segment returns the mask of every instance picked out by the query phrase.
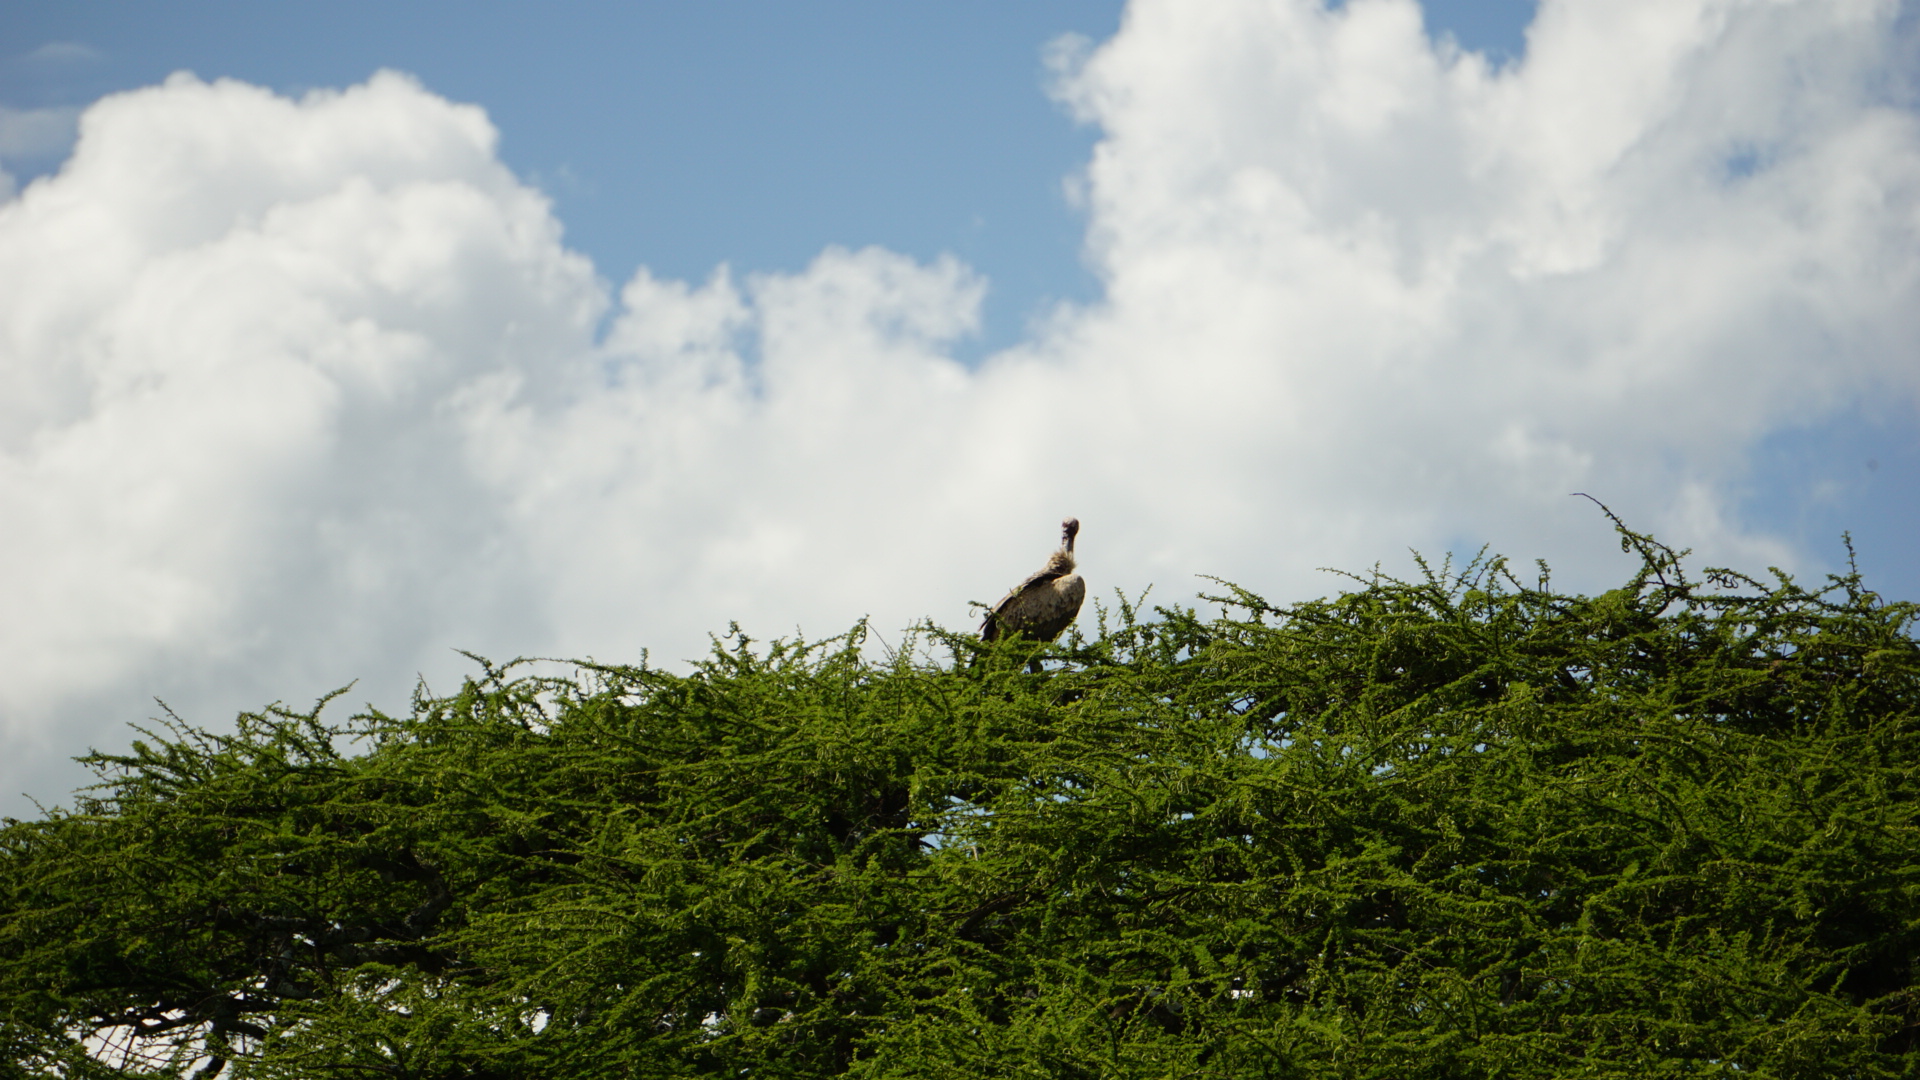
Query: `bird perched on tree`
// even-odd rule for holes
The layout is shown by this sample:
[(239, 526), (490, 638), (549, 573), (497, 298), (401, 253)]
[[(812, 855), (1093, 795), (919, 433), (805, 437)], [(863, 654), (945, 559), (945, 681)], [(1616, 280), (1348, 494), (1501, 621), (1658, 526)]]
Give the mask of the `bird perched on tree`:
[(1012, 590), (989, 611), (981, 626), (980, 635), (984, 642), (1015, 635), (1038, 641), (1052, 641), (1073, 622), (1084, 600), (1086, 583), (1076, 571), (1074, 544), (1079, 527), (1078, 519), (1070, 517), (1063, 521), (1061, 546), (1050, 557), (1043, 568), (1030, 576)]

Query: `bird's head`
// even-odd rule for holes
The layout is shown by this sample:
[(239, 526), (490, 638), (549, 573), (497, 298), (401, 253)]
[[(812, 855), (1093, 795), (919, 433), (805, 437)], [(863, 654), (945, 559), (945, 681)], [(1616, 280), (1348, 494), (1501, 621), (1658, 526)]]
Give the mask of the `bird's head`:
[(1075, 538), (1080, 527), (1078, 519), (1073, 517), (1069, 517), (1063, 520), (1062, 529), (1062, 550), (1071, 553), (1074, 549)]

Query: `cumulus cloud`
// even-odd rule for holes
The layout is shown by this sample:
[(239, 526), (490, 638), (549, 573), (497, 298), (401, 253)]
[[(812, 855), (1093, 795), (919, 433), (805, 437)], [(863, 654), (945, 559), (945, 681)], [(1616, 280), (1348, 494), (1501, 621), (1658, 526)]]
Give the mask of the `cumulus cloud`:
[(478, 109), (446, 103), (396, 75), (294, 103), (253, 87), (176, 77), (161, 87), (106, 99), (86, 112), (72, 160), (0, 210), (0, 498), (9, 525), (0, 591), (9, 674), (0, 691), (8, 741), (60, 743), (110, 732), (146, 692), (189, 706), (271, 700), (363, 674), (399, 678), (428, 646), (472, 639), (464, 628), (519, 623), (538, 641), (544, 611), (525, 590), (516, 543), (494, 494), (465, 463), (457, 395), (492, 371), (523, 369), (587, 352), (604, 301), (590, 265), (562, 247), (546, 202), (496, 162), (493, 130)]
[(1898, 69), (1893, 4), (1864, 0), (1545, 0), (1520, 63), (1502, 68), (1427, 38), (1412, 0), (1135, 2), (1112, 42), (1058, 50), (1057, 96), (1105, 136), (1079, 178), (1103, 300), (1054, 313), (1024, 344), (969, 367), (950, 348), (975, 327), (986, 282), (963, 264), (832, 248), (796, 275), (718, 272), (699, 284), (639, 274), (616, 291), (566, 246), (546, 200), (499, 165), (486, 116), (396, 75), (300, 99), (187, 77), (94, 104), (67, 165), (0, 207), (0, 538), (0, 647), (12, 660), (0, 697), (12, 759), (3, 788), (58, 795), (26, 771), (145, 714), (145, 696), (162, 695), (198, 720), (364, 678), (354, 696), (398, 708), (415, 672), (448, 681), (462, 669), (449, 650), (678, 660), (734, 618), (755, 633), (835, 632), (865, 613), (887, 634), (924, 615), (957, 625), (1043, 556), (1061, 513), (1082, 516), (1084, 565), (1094, 585), (1190, 596), (1195, 573), (1218, 573), (1284, 598), (1326, 591), (1318, 566), (1355, 567), (1484, 540), (1602, 583), (1621, 568), (1580, 489), (1602, 494), (1638, 523), (1737, 566), (1804, 561), (1787, 543), (1743, 526), (1730, 500), (1757, 439), (1866, 399), (1913, 402), (1920, 237), (1920, 135), (1913, 112), (1883, 96)]
[[(1916, 136), (1914, 115), (1877, 99), (1888, 73), (1895, 5), (1880, 3), (1543, 3), (1520, 67), (1494, 72), (1476, 55), (1430, 49), (1414, 4), (1381, 1), (1326, 12), (1311, 4), (1133, 5), (1124, 31), (1063, 81), (1062, 97), (1107, 133), (1086, 176), (1094, 254), (1108, 281), (1108, 307), (1079, 325), (1103, 355), (1130, 354), (1156, 402), (1191, 395), (1259, 404), (1229, 435), (1228, 457), (1289, 463), (1267, 491), (1352, 523), (1354, 544), (1389, 521), (1402, 533), (1477, 534), (1545, 551), (1563, 548), (1580, 510), (1564, 505), (1567, 490), (1599, 490), (1634, 511), (1636, 520), (1723, 557), (1792, 562), (1792, 553), (1738, 529), (1724, 495), (1751, 441), (1779, 425), (1834, 409), (1860, 393), (1914, 393)], [(1289, 538), (1317, 549), (1318, 523)], [(1227, 501), (1236, 476), (1202, 501)]]

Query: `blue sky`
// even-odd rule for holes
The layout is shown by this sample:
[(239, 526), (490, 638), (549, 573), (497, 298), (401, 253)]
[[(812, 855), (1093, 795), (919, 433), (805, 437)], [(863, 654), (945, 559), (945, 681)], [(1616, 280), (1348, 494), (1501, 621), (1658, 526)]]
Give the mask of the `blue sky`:
[(327, 5), (63, 3), (21, 9), (0, 34), (0, 516), (16, 524), (0, 540), (0, 647), (25, 673), (0, 685), (0, 790), (57, 799), (78, 776), (57, 762), (90, 743), (112, 745), (161, 698), (202, 724), (278, 698), (298, 704), (357, 677), (354, 699), (398, 709), (416, 676), (445, 687), (468, 670), (454, 650), (677, 663), (736, 618), (757, 635), (836, 632), (864, 614), (891, 640), (920, 617), (958, 626), (1043, 557), (1063, 513), (1076, 513), (1092, 589), (1187, 603), (1213, 573), (1282, 600), (1339, 587), (1320, 567), (1409, 569), (1408, 548), (1546, 558), (1564, 586), (1604, 589), (1630, 570), (1582, 490), (1708, 563), (1817, 576), (1838, 567), (1851, 529), (1872, 587), (1920, 597), (1920, 302), (1920, 128), (1913, 6), (1887, 0), (1356, 0), (1078, 1), (1048, 4)]
[[(0, 103), (17, 107), (82, 106), (105, 94), (157, 83), (176, 70), (240, 79), (288, 93), (350, 85), (385, 67), (413, 73), (438, 94), (483, 105), (502, 132), (501, 159), (552, 197), (570, 243), (616, 280), (643, 264), (666, 276), (700, 279), (721, 261), (749, 269), (797, 271), (827, 245), (879, 245), (924, 259), (952, 251), (991, 279), (983, 333), (964, 347), (975, 356), (1017, 340), (1029, 315), (1056, 299), (1090, 300), (1099, 287), (1080, 259), (1084, 221), (1063, 196), (1061, 180), (1083, 165), (1099, 133), (1074, 121), (1045, 94), (1044, 45), (1066, 33), (1103, 41), (1117, 29), (1123, 6), (1118, 0), (966, 4), (712, 2), (695, 4), (340, 3), (321, 7), (242, 3), (153, 6), (83, 1), (25, 6), (0, 26)], [(1429, 29), (1504, 59), (1522, 52), (1530, 0), (1429, 0)], [(60, 155), (35, 154), (9, 167), (23, 178), (57, 167)], [(79, 47), (33, 55), (52, 43)]]

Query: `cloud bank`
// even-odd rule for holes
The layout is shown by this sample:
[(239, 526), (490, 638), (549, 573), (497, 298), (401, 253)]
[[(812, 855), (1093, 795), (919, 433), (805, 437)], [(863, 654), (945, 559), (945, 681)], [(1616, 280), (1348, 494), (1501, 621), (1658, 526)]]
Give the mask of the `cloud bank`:
[(1283, 598), (1327, 592), (1320, 566), (1354, 567), (1486, 541), (1598, 585), (1624, 569), (1581, 489), (1714, 562), (1805, 565), (1805, 554), (1740, 522), (1733, 500), (1757, 441), (1869, 400), (1912, 404), (1920, 393), (1920, 124), (1892, 89), (1912, 74), (1895, 3), (1872, 0), (1544, 0), (1522, 63), (1500, 69), (1425, 36), (1412, 0), (1138, 2), (1113, 41), (1056, 46), (1057, 97), (1105, 134), (1076, 188), (1105, 299), (1042, 319), (1024, 344), (969, 367), (950, 348), (975, 327), (987, 282), (961, 263), (830, 248), (802, 273), (607, 283), (566, 244), (547, 200), (500, 165), (488, 119), (397, 74), (299, 99), (183, 75), (91, 106), (66, 166), (0, 205), (0, 623), (2, 790), (58, 798), (75, 778), (48, 765), (150, 714), (156, 694), (198, 722), (363, 679), (351, 697), (398, 709), (417, 672), (444, 688), (466, 667), (450, 650), (675, 661), (735, 619), (757, 635), (836, 632), (866, 614), (885, 635), (923, 616), (956, 625), (1039, 562), (1063, 513), (1083, 518), (1083, 568), (1094, 585), (1180, 600), (1209, 572)]

